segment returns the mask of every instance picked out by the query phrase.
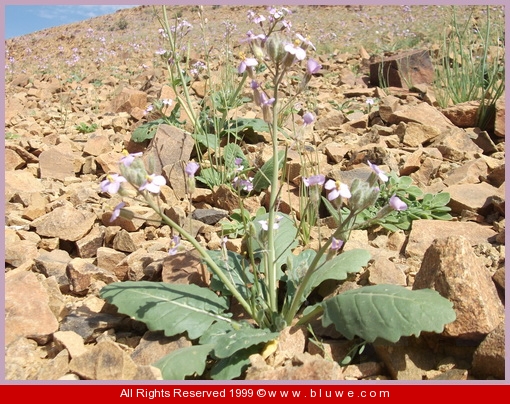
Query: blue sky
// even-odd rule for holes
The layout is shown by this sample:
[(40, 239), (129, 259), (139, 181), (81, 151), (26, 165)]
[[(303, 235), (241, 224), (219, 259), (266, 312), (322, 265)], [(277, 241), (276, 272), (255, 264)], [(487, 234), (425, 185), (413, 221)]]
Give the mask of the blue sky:
[(106, 14), (114, 13), (118, 9), (130, 7), (135, 7), (135, 5), (5, 5), (5, 11), (4, 38), (6, 39), (27, 34), (44, 29), (60, 25), (67, 24), (84, 20)]

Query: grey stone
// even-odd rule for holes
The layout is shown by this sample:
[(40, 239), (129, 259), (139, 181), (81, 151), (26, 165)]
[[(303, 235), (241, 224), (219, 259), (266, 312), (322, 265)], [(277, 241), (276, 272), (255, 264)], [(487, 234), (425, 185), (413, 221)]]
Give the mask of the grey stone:
[(223, 218), (228, 217), (228, 212), (223, 210), (215, 209), (195, 209), (192, 214), (193, 219), (195, 219), (207, 224), (211, 225), (215, 224)]

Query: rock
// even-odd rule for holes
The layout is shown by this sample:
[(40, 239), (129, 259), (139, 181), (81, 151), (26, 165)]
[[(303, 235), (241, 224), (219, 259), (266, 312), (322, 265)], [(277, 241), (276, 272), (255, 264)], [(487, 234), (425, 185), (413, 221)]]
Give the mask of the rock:
[[(195, 145), (194, 141), (190, 134), (176, 127), (166, 124), (162, 124), (158, 128), (154, 136), (142, 157), (146, 168), (149, 173), (164, 174), (168, 174), (168, 170), (180, 168), (183, 180), (185, 175), (183, 168), (188, 162), (192, 151)], [(169, 185), (173, 188), (171, 180)], [(169, 168), (164, 170), (164, 166)], [(171, 179), (168, 175), (166, 179)], [(152, 166), (153, 170), (148, 169)]]
[(143, 110), (147, 107), (147, 95), (145, 92), (127, 88), (123, 88), (120, 93), (111, 103), (109, 109), (113, 112), (118, 113), (122, 112), (126, 112), (130, 114), (134, 108), (139, 108)]
[(505, 182), (505, 165), (504, 163), (492, 169), (491, 169), (489, 174), (487, 177), (487, 181), (492, 185), (497, 188), (501, 187)]
[(86, 294), (91, 286), (92, 282), (98, 280), (103, 282), (106, 284), (112, 283), (118, 281), (118, 279), (108, 271), (100, 268), (81, 258), (74, 258), (67, 264), (66, 273), (69, 280), (71, 292), (78, 295), (82, 295)]
[(450, 194), (451, 199), (448, 205), (454, 214), (460, 214), (465, 210), (482, 214), (494, 209), (493, 204), (496, 197), (504, 200), (504, 193), (500, 190), (485, 182), (482, 182), (477, 184), (462, 184), (450, 186), (445, 190)]
[(97, 256), (97, 251), (104, 243), (105, 236), (105, 232), (103, 227), (94, 227), (86, 236), (79, 240), (75, 243), (77, 248), (78, 256), (82, 258), (91, 258)]
[(72, 331), (58, 331), (53, 334), (53, 341), (55, 342), (56, 346), (66, 350), (71, 359), (72, 358), (77, 357), (83, 354), (87, 351), (82, 337), (76, 333)]
[(373, 285), (382, 284), (391, 284), (398, 285), (407, 286), (406, 276), (401, 270), (397, 268), (393, 262), (386, 258), (382, 257), (376, 257), (372, 263), (368, 268), (368, 276), (369, 284)]
[(484, 265), (475, 254), (469, 241), (464, 236), (452, 236), (435, 240), (425, 253), (421, 267), (416, 275), (413, 286), (413, 290), (428, 288), (436, 290), (453, 304), (457, 317), (453, 323), (446, 324), (443, 335), (458, 337), (465, 339), (480, 339), (496, 328), (504, 314), (504, 308), (499, 298), (494, 284)]
[(461, 234), (465, 236), (471, 245), (485, 243), (494, 238), (497, 233), (490, 227), (471, 222), (458, 222), (434, 220), (415, 220), (413, 224), (409, 237), (408, 243), (405, 249), (405, 254), (409, 257), (416, 257), (421, 259), (427, 249), (437, 237), (442, 238)]
[(480, 104), (479, 101), (467, 101), (469, 102), (460, 103), (453, 106), (446, 108), (444, 108), (440, 111), (456, 126), (462, 128), (468, 128), (477, 126), (476, 118), (478, 109)]
[(495, 329), (488, 334), (476, 350), (473, 357), (472, 367), (470, 371), (471, 374), (480, 379), (494, 379), (505, 380), (505, 323), (503, 320)]
[(344, 115), (341, 111), (330, 111), (324, 116), (319, 116), (316, 123), (314, 127), (316, 131), (325, 130), (329, 130), (334, 128), (338, 128), (347, 121)]
[(48, 278), (50, 277), (54, 277), (59, 286), (62, 287), (68, 285), (69, 281), (66, 274), (66, 270), (67, 264), (72, 260), (68, 252), (63, 250), (58, 249), (48, 252), (41, 252), (34, 260), (35, 266), (37, 270)]
[(291, 326), (283, 329), (280, 333), (278, 337), (278, 350), (284, 353), (288, 357), (292, 357), (300, 354), (304, 352), (306, 347), (307, 339), (307, 331), (306, 326)]
[(182, 336), (166, 337), (162, 331), (147, 331), (143, 336), (139, 343), (131, 355), (131, 359), (138, 365), (149, 365), (153, 364), (168, 354), (178, 349), (192, 346), (192, 344), (189, 340)]
[(73, 311), (64, 318), (60, 325), (60, 331), (72, 331), (82, 337), (85, 343), (90, 343), (102, 333), (106, 330), (120, 326), (126, 319), (122, 316), (105, 313), (96, 313), (87, 308), (80, 308)]
[(505, 94), (503, 93), (501, 97), (497, 101), (495, 105), (496, 109), (496, 113), (494, 127), (494, 134), (499, 138), (505, 138), (505, 110), (506, 112), (505, 103)]
[(6, 344), (5, 351), (5, 380), (34, 380), (38, 371), (42, 364), (41, 354), (35, 341), (23, 337), (19, 337), (8, 344)]
[(82, 238), (91, 230), (96, 219), (96, 215), (92, 212), (82, 211), (66, 205), (55, 209), (49, 213), (36, 219), (32, 223), (39, 235), (47, 237), (57, 237), (63, 240), (76, 241)]
[[(454, 128), (453, 124), (439, 111), (435, 108), (426, 103), (422, 102), (415, 105), (409, 104), (400, 107), (389, 116), (387, 123), (390, 124), (398, 124), (402, 122), (407, 123), (413, 122), (433, 128), (442, 132), (447, 131), (452, 128)], [(434, 131), (434, 129), (429, 129), (429, 131)]]
[(372, 361), (373, 362), (365, 362), (358, 364), (351, 364), (347, 366), (343, 369), (343, 377), (347, 380), (359, 380), (377, 376), (382, 374), (386, 371), (381, 363)]
[(391, 95), (381, 98), (379, 105), (379, 116), (384, 122), (388, 122), (390, 118), (398, 109), (400, 105), (400, 98)]
[(10, 265), (13, 267), (18, 267), (31, 260), (37, 257), (39, 253), (37, 246), (37, 242), (30, 240), (22, 240), (17, 237), (17, 240), (14, 244), (10, 243), (6, 243), (5, 248), (5, 263)]
[(239, 206), (238, 196), (235, 194), (231, 188), (225, 185), (221, 185), (214, 189), (212, 195), (210, 196), (212, 205), (216, 207), (229, 212), (231, 214), (233, 210), (238, 208)]
[(35, 376), (35, 380), (57, 380), (64, 376), (68, 373), (69, 369), (69, 356), (68, 351), (64, 349), (58, 353), (55, 357), (44, 361)]
[(20, 272), (12, 271), (6, 274), (5, 287), (5, 344), (7, 345), (19, 337), (24, 337), (33, 339), (39, 343), (44, 344), (48, 341), (52, 333), (58, 330), (59, 324), (54, 314), (49, 307), (49, 296), (47, 291), (38, 278), (38, 276), (31, 272)]
[(92, 133), (88, 137), (83, 149), (83, 152), (92, 156), (98, 156), (105, 153), (112, 151), (113, 147), (107, 135)]
[(168, 256), (168, 250), (160, 251), (148, 252), (137, 255), (138, 259), (135, 261), (130, 255), (127, 260), (130, 264), (127, 273), (128, 279), (134, 281), (145, 280), (149, 280), (153, 281), (160, 280), (164, 265), (164, 261)]
[(114, 269), (127, 255), (123, 252), (118, 251), (112, 248), (106, 247), (98, 247), (96, 255), (96, 264), (98, 267), (114, 273)]
[(384, 364), (392, 379), (397, 380), (422, 380), (428, 371), (434, 369), (440, 357), (433, 353), (427, 345), (421, 338), (411, 337), (402, 337), (397, 343), (389, 343), (382, 341), (376, 341), (373, 345), (378, 357)]
[(14, 151), (14, 150), (6, 148), (5, 151), (4, 155), (4, 159), (5, 171), (12, 171), (23, 168), (26, 164), (26, 162), (21, 158), (19, 154)]
[(179, 253), (166, 257), (163, 262), (163, 267), (161, 275), (163, 282), (175, 284), (195, 284), (199, 286), (206, 287), (208, 286), (207, 280), (209, 279), (209, 274), (203, 264), (201, 259), (192, 251), (185, 251), (187, 252)]
[(307, 353), (302, 353), (285, 362), (283, 366), (276, 367), (268, 366), (260, 355), (254, 355), (250, 356), (251, 366), (247, 369), (245, 380), (339, 380), (343, 380), (342, 369), (336, 362), (325, 359), (318, 355), (311, 355)]
[(217, 209), (195, 209), (192, 214), (193, 219), (200, 221), (206, 224), (213, 225), (220, 221), (222, 219), (228, 216), (228, 211)]
[(69, 144), (67, 143), (61, 143), (42, 152), (39, 157), (39, 162), (40, 178), (44, 178), (57, 179), (63, 181), (68, 177), (74, 177), (76, 172), (75, 161), (76, 158)]
[(427, 125), (414, 122), (407, 122), (405, 129), (405, 133), (402, 141), (404, 145), (412, 147), (417, 147), (428, 144), (441, 134), (441, 130), (434, 126)]
[(89, 380), (134, 380), (137, 370), (137, 366), (130, 357), (128, 353), (124, 351), (112, 341), (108, 340), (103, 340), (83, 354), (70, 360), (69, 367), (71, 371), (79, 375), (82, 379)]
[(474, 160), (466, 162), (461, 166), (453, 170), (446, 178), (443, 182), (449, 187), (454, 185), (467, 184), (473, 184), (480, 183), (481, 179), (486, 178), (488, 171), (488, 167), (486, 162), (481, 158), (479, 158)]
[(13, 171), (5, 171), (5, 183), (4, 187), (5, 199), (6, 201), (10, 201), (14, 195), (19, 194), (23, 194), (28, 195), (32, 193), (41, 193), (45, 191), (45, 188), (41, 181), (33, 176), (29, 171), (23, 170), (17, 170)]
[(113, 248), (120, 251), (125, 252), (133, 252), (137, 250), (142, 242), (145, 241), (145, 236), (142, 231), (133, 233), (130, 233), (123, 229), (121, 229), (115, 236), (113, 242)]
[(476, 158), (483, 153), (483, 149), (477, 146), (470, 134), (455, 127), (453, 130), (444, 132), (434, 140), (434, 142), (430, 145), (437, 148), (442, 154), (444, 159), (448, 159), (453, 161), (460, 162), (464, 160), (471, 160)]
[(413, 85), (424, 83), (425, 84), (432, 84), (434, 79), (434, 71), (428, 50), (418, 50), (416, 51), (403, 52), (393, 56), (381, 58), (376, 58), (370, 65), (370, 85), (383, 87), (390, 86), (407, 88)]
[(342, 145), (336, 142), (331, 142), (326, 145), (324, 150), (330, 160), (334, 163), (340, 163), (344, 160), (346, 155), (351, 151), (352, 147)]

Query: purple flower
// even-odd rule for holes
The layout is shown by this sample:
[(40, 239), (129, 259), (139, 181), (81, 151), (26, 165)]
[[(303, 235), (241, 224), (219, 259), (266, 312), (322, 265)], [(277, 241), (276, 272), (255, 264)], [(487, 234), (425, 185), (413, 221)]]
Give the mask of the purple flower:
[(126, 205), (124, 204), (126, 203), (122, 202), (115, 207), (112, 213), (110, 220), (110, 222), (112, 222), (118, 218), (121, 212), (121, 209)]
[(399, 211), (403, 211), (407, 209), (407, 204), (394, 194), (389, 200), (389, 204), (394, 210)]
[(243, 159), (239, 157), (238, 157), (234, 159), (235, 171), (242, 171), (244, 168), (243, 164), (242, 166), (243, 160)]
[(344, 198), (350, 198), (351, 194), (349, 190), (347, 185), (339, 181), (335, 181), (330, 179), (324, 185), (325, 189), (332, 191), (328, 194), (328, 200), (333, 200), (339, 197), (340, 196)]
[(317, 175), (314, 175), (307, 178), (305, 177), (303, 177), (303, 182), (305, 185), (307, 187), (315, 185), (323, 185), (325, 181), (325, 176), (321, 174)]
[(337, 239), (334, 237), (332, 237), (332, 239), (330, 249), (336, 251), (337, 251), (343, 246), (344, 242), (343, 240)]
[(235, 189), (242, 190), (247, 192), (251, 192), (253, 189), (253, 178), (244, 179), (239, 177), (235, 177), (232, 184)]
[(314, 123), (315, 117), (311, 112), (308, 112), (303, 115), (304, 126), (305, 125), (310, 125), (313, 121)]
[[(268, 231), (269, 229), (269, 225), (267, 220), (261, 220), (257, 222), (261, 225), (261, 226), (264, 231)], [(282, 218), (281, 216), (277, 216), (273, 224), (273, 229), (275, 230), (279, 228), (279, 222), (280, 222)]]
[(174, 255), (178, 252), (178, 248), (180, 244), (180, 237), (175, 235), (170, 243), (169, 255)]
[(124, 166), (129, 167), (132, 163), (136, 157), (142, 156), (144, 154), (141, 152), (133, 153), (129, 153), (125, 150), (123, 150), (123, 154), (125, 155), (120, 161)]
[(299, 46), (289, 43), (291, 44), (287, 44), (284, 48), (287, 52), (295, 56), (298, 60), (302, 60), (305, 59), (306, 55), (306, 51)]
[(101, 182), (100, 185), (102, 192), (107, 192), (111, 194), (114, 194), (118, 192), (121, 184), (122, 183), (127, 181), (124, 177), (119, 175), (120, 174), (109, 174), (105, 177), (107, 178)]
[(313, 59), (311, 58), (309, 58), (307, 62), (307, 73), (310, 75), (316, 74), (322, 67), (322, 65)]
[(386, 182), (388, 181), (388, 177), (387, 176), (377, 165), (373, 164), (369, 161), (367, 161), (367, 162), (369, 166), (379, 177), (381, 181)]
[(188, 177), (193, 177), (199, 168), (200, 166), (198, 163), (194, 162), (190, 162), (186, 165), (185, 172)]
[(238, 68), (238, 73), (240, 74), (244, 73), (248, 66), (249, 67), (253, 67), (257, 65), (258, 63), (256, 59), (254, 58), (245, 58), (240, 64)]
[(161, 186), (166, 184), (166, 181), (164, 177), (160, 175), (153, 174), (146, 177), (146, 180), (139, 188), (140, 191), (146, 190), (152, 193), (156, 194), (160, 192), (160, 188)]

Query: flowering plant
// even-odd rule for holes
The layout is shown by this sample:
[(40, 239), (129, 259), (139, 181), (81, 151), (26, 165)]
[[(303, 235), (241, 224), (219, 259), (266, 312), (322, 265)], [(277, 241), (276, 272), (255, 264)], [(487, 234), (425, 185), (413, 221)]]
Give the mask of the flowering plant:
[[(312, 292), (326, 280), (342, 281), (368, 264), (371, 255), (364, 249), (346, 249), (350, 234), (362, 213), (374, 205), (388, 176), (370, 162), (372, 172), (366, 181), (355, 180), (350, 186), (338, 180), (328, 179), (319, 173), (301, 177), (307, 196), (308, 221), (318, 209), (322, 193), (327, 191), (326, 199), (337, 213), (337, 227), (329, 238), (321, 241), (318, 250), (299, 244), (297, 220), (279, 210), (284, 155), (279, 147), (280, 118), (287, 105), (281, 98), (280, 86), (285, 76), (305, 59), (308, 51), (315, 49), (310, 41), (297, 34), (291, 41), (283, 34), (290, 33), (289, 10), (271, 8), (267, 16), (250, 14), (250, 18), (263, 32), (257, 35), (249, 32), (247, 42), (254, 57), (242, 57), (238, 69), (243, 81), (250, 77), (254, 103), (260, 108), (271, 135), (272, 159), (257, 171), (254, 180), (246, 175), (242, 157), (233, 158), (233, 187), (238, 193), (243, 219), (243, 198), (250, 193), (266, 189), (269, 196), (267, 211), (246, 222), (243, 233), (247, 253), (242, 255), (227, 249), (224, 241), (218, 251), (205, 249), (192, 235), (165, 214), (159, 193), (166, 179), (157, 173), (147, 172), (139, 156), (127, 155), (120, 164), (120, 174), (109, 174), (101, 184), (101, 190), (142, 200), (159, 214), (174, 231), (169, 253), (178, 254), (181, 239), (186, 239), (196, 250), (212, 276), (209, 287), (144, 281), (111, 283), (101, 290), (102, 297), (118, 307), (119, 311), (146, 323), (150, 330), (163, 330), (168, 337), (186, 332), (193, 345), (173, 352), (155, 363), (166, 379), (181, 379), (203, 375), (207, 364), (212, 364), (208, 373), (212, 379), (231, 379), (239, 377), (250, 364), (249, 356), (257, 352), (265, 355), (276, 346), (280, 331), (286, 327), (307, 324), (312, 319), (320, 318), (324, 327), (332, 324), (347, 339), (357, 336), (368, 343), (380, 338), (395, 342), (403, 335), (418, 335), (423, 331), (441, 332), (445, 324), (456, 319), (451, 303), (432, 290), (411, 290), (393, 285), (375, 285), (348, 291), (311, 305), (308, 299)], [(394, 211), (404, 211), (408, 205), (395, 193), (377, 214), (378, 219)], [(320, 64), (309, 57), (297, 92), (301, 91), (320, 69)], [(195, 162), (189, 162), (184, 170), (188, 183), (188, 193), (194, 189), (196, 175), (201, 166)], [(229, 311), (232, 297), (240, 304), (248, 320), (236, 319)], [(263, 86), (257, 76), (257, 67), (263, 65), (270, 78)], [(112, 219), (128, 213), (124, 202), (114, 209)], [(307, 112), (303, 117), (305, 126), (313, 123), (313, 114)]]

